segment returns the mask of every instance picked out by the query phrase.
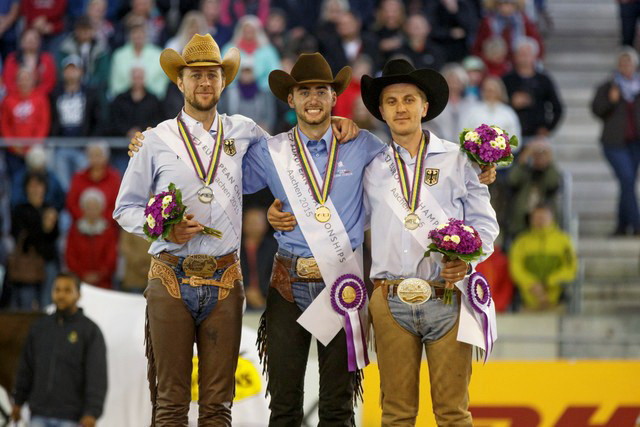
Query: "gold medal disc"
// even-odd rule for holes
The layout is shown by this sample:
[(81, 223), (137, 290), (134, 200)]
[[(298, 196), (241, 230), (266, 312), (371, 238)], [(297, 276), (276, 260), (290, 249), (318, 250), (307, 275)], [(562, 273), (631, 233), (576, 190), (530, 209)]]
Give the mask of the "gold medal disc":
[(356, 290), (351, 286), (347, 286), (343, 289), (342, 294), (342, 298), (345, 303), (349, 304), (356, 300), (357, 293), (356, 295)]
[(418, 228), (420, 224), (420, 219), (417, 214), (413, 213), (409, 213), (405, 218), (404, 221), (404, 225), (406, 229), (410, 230), (414, 230)]
[(316, 209), (315, 213), (315, 217), (318, 222), (324, 223), (329, 221), (331, 217), (331, 213), (329, 209), (325, 206), (320, 206)]

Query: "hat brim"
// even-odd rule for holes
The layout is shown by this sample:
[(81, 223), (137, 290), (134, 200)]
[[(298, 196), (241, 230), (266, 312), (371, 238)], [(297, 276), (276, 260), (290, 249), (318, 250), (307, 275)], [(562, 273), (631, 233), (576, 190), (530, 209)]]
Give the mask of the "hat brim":
[(442, 75), (436, 71), (431, 69), (419, 69), (407, 74), (403, 74), (391, 75), (375, 78), (365, 75), (361, 78), (361, 89), (362, 99), (369, 112), (380, 121), (384, 121), (380, 109), (380, 96), (384, 88), (390, 85), (400, 83), (409, 83), (415, 85), (424, 92), (427, 98), (428, 106), (427, 115), (420, 121), (425, 122), (433, 119), (439, 115), (447, 105), (449, 94), (448, 84)]
[(304, 84), (327, 84), (331, 86), (338, 96), (349, 86), (352, 72), (350, 66), (345, 66), (337, 73), (333, 80), (312, 79), (300, 81), (295, 80), (290, 74), (280, 70), (274, 70), (269, 75), (269, 85), (272, 92), (276, 97), (286, 103), (288, 103), (288, 96), (292, 87)]
[(223, 69), (225, 76), (225, 87), (232, 83), (238, 72), (240, 65), (240, 53), (238, 49), (234, 47), (227, 52), (221, 62), (211, 61), (206, 61), (187, 63), (179, 53), (172, 49), (164, 49), (160, 56), (160, 64), (165, 73), (173, 83), (177, 83), (177, 78), (180, 70), (185, 67), (196, 67), (219, 66)]

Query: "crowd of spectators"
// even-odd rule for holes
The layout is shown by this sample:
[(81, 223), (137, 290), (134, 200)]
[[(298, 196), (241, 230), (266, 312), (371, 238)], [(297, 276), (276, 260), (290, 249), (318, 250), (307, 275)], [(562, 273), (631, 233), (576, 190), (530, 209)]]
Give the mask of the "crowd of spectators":
[[(102, 137), (131, 137), (135, 132), (176, 116), (183, 104), (181, 92), (166, 77), (158, 62), (163, 47), (181, 50), (194, 33), (211, 33), (224, 53), (234, 46), (241, 51), (242, 64), (236, 81), (225, 89), (218, 108), (222, 113), (247, 115), (274, 135), (295, 125), (295, 114), (270, 94), (267, 75), (274, 69), (288, 70), (301, 52), (320, 51), (336, 73), (343, 66), (352, 65), (355, 77), (336, 105), (334, 114), (353, 119), (359, 126), (387, 139), (386, 130), (368, 113), (360, 98), (360, 76), (378, 73), (387, 59), (405, 57), (418, 66), (441, 70), (450, 86), (449, 104), (442, 114), (426, 126), (442, 138), (456, 141), (462, 128), (492, 123), (519, 137), (524, 146), (513, 168), (500, 171), (492, 196), (502, 225), (501, 249), (490, 261), (509, 272), (508, 263), (497, 259), (508, 255), (512, 242), (523, 232), (532, 209), (544, 201), (557, 215), (557, 196), (561, 183), (551, 157), (550, 142), (564, 111), (559, 93), (544, 65), (544, 42), (540, 32), (551, 27), (543, 0), (327, 0), (319, 1), (273, 0), (0, 0), (0, 55), (2, 70), (0, 84), (0, 137), (4, 138), (0, 153), (0, 230), (3, 234), (0, 260), (7, 268), (2, 304), (20, 308), (37, 308), (47, 303), (55, 272), (65, 267), (95, 286), (139, 292), (145, 287), (148, 242), (122, 233), (110, 217), (124, 164), (117, 161)], [(246, 215), (243, 259), (250, 306), (261, 307), (274, 246), (272, 234), (259, 215)], [(42, 268), (34, 269), (25, 287), (10, 266), (34, 256), (42, 257)], [(49, 143), (42, 150), (37, 139), (50, 136), (76, 141), (76, 145)], [(510, 285), (504, 309), (513, 309), (512, 296), (521, 284)], [(264, 212), (266, 202), (249, 203), (254, 212)]]

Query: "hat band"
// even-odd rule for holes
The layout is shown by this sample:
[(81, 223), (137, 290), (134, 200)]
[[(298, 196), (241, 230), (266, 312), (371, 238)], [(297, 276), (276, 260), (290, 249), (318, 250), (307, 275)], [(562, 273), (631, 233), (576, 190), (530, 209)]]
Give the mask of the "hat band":
[(220, 64), (220, 61), (216, 60), (206, 59), (193, 59), (195, 60), (184, 61), (188, 64), (196, 63), (205, 62), (216, 64)]

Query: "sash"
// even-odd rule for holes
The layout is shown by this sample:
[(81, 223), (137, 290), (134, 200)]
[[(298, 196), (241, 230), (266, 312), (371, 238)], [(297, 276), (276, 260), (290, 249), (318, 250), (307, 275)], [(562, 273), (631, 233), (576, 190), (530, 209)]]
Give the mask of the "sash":
[[(352, 250), (350, 239), (329, 195), (323, 204), (333, 213), (325, 223), (316, 220), (314, 213), (320, 205), (306, 181), (305, 172), (300, 160), (295, 154), (295, 138), (291, 131), (268, 140), (268, 149), (299, 226), (313, 255), (327, 286), (297, 320), (306, 329), (324, 345), (328, 345), (343, 326), (347, 335), (348, 363), (350, 372), (363, 368), (369, 363), (363, 324), (360, 313), (364, 311), (366, 306), (366, 289), (363, 281), (362, 254)], [(320, 177), (314, 162), (308, 164), (316, 177)], [(303, 149), (307, 150), (303, 143)]]
[(484, 351), (484, 362), (486, 363), (493, 349), (493, 345), (498, 336), (497, 333), (497, 325), (495, 309), (495, 305), (492, 299), (489, 285), (485, 277), (481, 273), (477, 272), (461, 281), (456, 283), (463, 296), (462, 300), (460, 318), (460, 325), (457, 340), (471, 344)]
[[(211, 186), (216, 200), (221, 206), (226, 216), (233, 226), (236, 238), (240, 238), (242, 215), (242, 195), (241, 186), (237, 183), (241, 182), (242, 176), (241, 164), (225, 154), (221, 151), (218, 166), (218, 171)], [(161, 122), (154, 130), (158, 136), (187, 166), (193, 174), (193, 166), (190, 154), (187, 150), (178, 129), (177, 119)], [(203, 141), (208, 140), (213, 141), (211, 134), (199, 126), (194, 126), (191, 136), (196, 140)], [(222, 116), (218, 115), (218, 120), (223, 120)]]
[[(377, 175), (381, 170), (384, 195), (382, 199), (389, 206), (397, 220), (404, 224), (404, 219), (410, 212), (410, 208), (404, 199), (398, 179), (398, 173), (393, 156), (393, 148), (389, 147), (374, 159), (369, 167), (373, 167)], [(468, 300), (467, 288), (469, 281), (468, 277), (462, 281), (456, 282), (456, 286), (461, 290), (463, 298), (461, 306), (459, 327), (457, 341), (468, 343), (484, 350), (487, 358), (491, 350), (485, 339), (483, 324), (480, 316)], [(428, 191), (428, 186), (421, 183), (420, 207), (416, 210), (420, 218), (420, 225), (414, 230), (405, 229), (418, 243), (426, 251), (431, 241), (428, 236), (428, 232), (443, 223), (447, 222), (448, 218), (438, 200)], [(497, 329), (495, 325), (495, 311), (494, 306), (492, 302), (488, 308), (489, 312), (487, 319), (487, 324), (492, 325), (493, 341), (497, 338)], [(413, 255), (422, 257), (423, 253)], [(438, 254), (431, 254), (432, 259)], [(493, 311), (492, 318), (490, 312)]]

